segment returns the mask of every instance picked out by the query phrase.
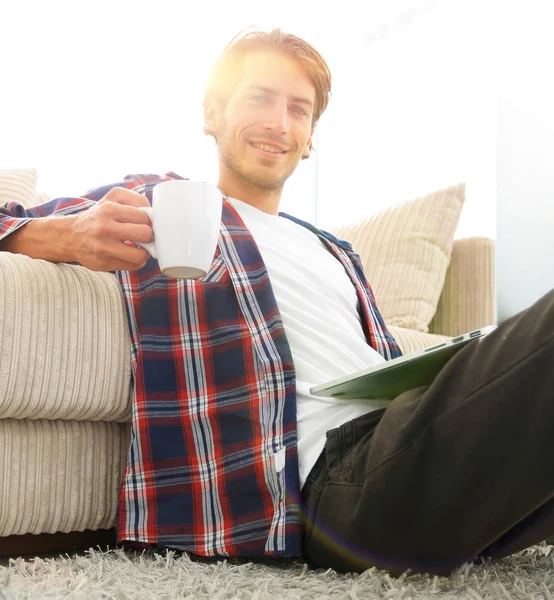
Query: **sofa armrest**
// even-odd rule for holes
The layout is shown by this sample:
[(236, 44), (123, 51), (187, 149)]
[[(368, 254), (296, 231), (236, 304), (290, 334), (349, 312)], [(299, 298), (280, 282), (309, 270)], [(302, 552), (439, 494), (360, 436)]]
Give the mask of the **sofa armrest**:
[(429, 327), (430, 332), (450, 336), (455, 336), (496, 322), (495, 275), (494, 253), (495, 247), (494, 240), (484, 237), (472, 237), (454, 240), (450, 263), (436, 313)]
[(426, 333), (398, 326), (387, 325), (388, 329), (395, 339), (403, 353), (403, 354), (407, 354), (430, 347), (434, 345), (450, 339), (450, 336), (445, 336), (436, 334)]
[(131, 416), (130, 391), (131, 372), (129, 331), (121, 288), (113, 273), (92, 272), (81, 266), (54, 263), (0, 251), (0, 419), (13, 418), (129, 421)]

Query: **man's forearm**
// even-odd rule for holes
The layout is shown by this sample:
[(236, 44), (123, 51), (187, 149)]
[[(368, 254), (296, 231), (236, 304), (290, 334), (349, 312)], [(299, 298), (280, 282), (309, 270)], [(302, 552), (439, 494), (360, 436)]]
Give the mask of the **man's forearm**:
[(37, 258), (55, 262), (78, 262), (74, 250), (74, 245), (71, 241), (72, 237), (72, 229), (76, 216), (71, 216), (37, 218), (28, 222), (17, 230), (0, 241), (0, 251), (7, 251), (13, 253), (23, 254), (32, 258)]
[(104, 197), (83, 210), (83, 205), (74, 208), (80, 211), (69, 215), (33, 218), (0, 241), (0, 250), (58, 263), (77, 263), (91, 270), (107, 272), (120, 271), (136, 271), (145, 265), (149, 254), (144, 249), (128, 243), (127, 239), (140, 243), (146, 243), (152, 241), (152, 230), (148, 216), (139, 207), (149, 206), (148, 199), (143, 195), (123, 188), (113, 187)]

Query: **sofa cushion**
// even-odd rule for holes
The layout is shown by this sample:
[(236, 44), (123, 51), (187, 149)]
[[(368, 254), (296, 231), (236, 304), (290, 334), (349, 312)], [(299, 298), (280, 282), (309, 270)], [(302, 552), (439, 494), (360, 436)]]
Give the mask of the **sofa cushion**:
[(0, 419), (0, 536), (30, 533), (34, 534), (103, 529), (114, 527), (119, 493), (130, 436), (129, 424), (103, 422)]
[(40, 191), (37, 190), (35, 197), (35, 205), (37, 206), (48, 202), (53, 199), (52, 197), (44, 192)]
[(489, 325), (496, 324), (495, 264), (495, 241), (489, 238), (478, 236), (454, 240), (450, 263), (436, 313), (429, 326), (430, 332), (443, 334), (453, 337)]
[(390, 325), (389, 330), (402, 350), (403, 354), (407, 354), (424, 349), (451, 339), (450, 336), (422, 332)]
[(9, 201), (13, 201), (21, 203), (26, 208), (30, 208), (36, 204), (36, 193), (37, 173), (35, 169), (13, 169), (9, 170), (0, 170), (0, 206)]
[(362, 221), (333, 229), (334, 234), (351, 242), (354, 249), (360, 256), (366, 275), (375, 295), (378, 306), (387, 324), (426, 332), (436, 310), (443, 286), (450, 259), (454, 236), (465, 198), (465, 184), (459, 184), (392, 207)]
[(129, 421), (131, 416), (130, 391), (130, 342), (121, 288), (114, 274), (94, 272), (80, 266), (52, 263), (21, 255), (0, 252), (0, 388), (0, 418)]

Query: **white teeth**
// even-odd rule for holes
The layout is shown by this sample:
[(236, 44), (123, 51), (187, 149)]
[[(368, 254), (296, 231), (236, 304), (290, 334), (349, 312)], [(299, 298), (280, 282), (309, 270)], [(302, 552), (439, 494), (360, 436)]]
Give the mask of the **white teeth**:
[(252, 144), (255, 148), (262, 149), (262, 150), (274, 153), (283, 153), (283, 151), (276, 148), (275, 147), (263, 144), (252, 143)]

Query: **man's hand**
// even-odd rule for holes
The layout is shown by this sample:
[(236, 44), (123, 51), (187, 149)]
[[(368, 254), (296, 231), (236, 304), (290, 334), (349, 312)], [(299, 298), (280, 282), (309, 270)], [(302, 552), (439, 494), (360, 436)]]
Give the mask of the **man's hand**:
[(79, 263), (90, 269), (99, 271), (136, 270), (143, 266), (149, 254), (143, 249), (136, 247), (128, 242), (148, 242), (152, 240), (152, 231), (148, 216), (137, 208), (141, 206), (149, 206), (148, 200), (143, 195), (121, 188), (113, 188), (104, 197), (88, 210), (74, 215), (62, 216), (53, 216), (33, 219), (7, 237), (0, 241), (0, 251), (7, 251), (53, 262)]
[(76, 262), (92, 270), (105, 271), (126, 270), (133, 271), (143, 266), (149, 256), (146, 250), (127, 243), (130, 240), (136, 242), (150, 242), (152, 238), (152, 230), (148, 216), (136, 207), (149, 206), (148, 200), (142, 195), (122, 188), (113, 188), (94, 206), (82, 213), (76, 215), (71, 231), (71, 243), (74, 249)]

